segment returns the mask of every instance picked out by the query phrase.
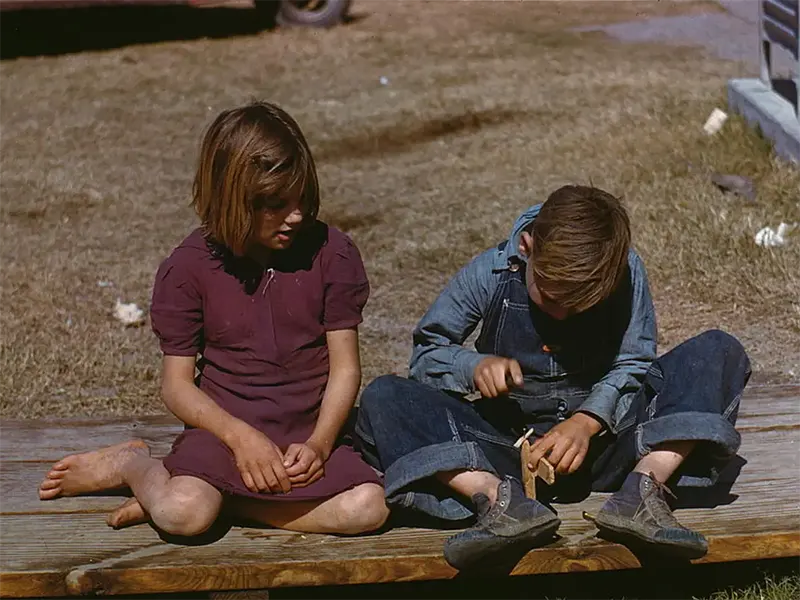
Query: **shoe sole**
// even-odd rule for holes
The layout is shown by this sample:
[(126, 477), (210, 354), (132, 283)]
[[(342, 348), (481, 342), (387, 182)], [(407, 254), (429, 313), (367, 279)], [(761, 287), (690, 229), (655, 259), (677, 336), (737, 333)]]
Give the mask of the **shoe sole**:
[(526, 552), (539, 546), (542, 541), (553, 537), (561, 524), (561, 520), (557, 518), (535, 526), (529, 530), (512, 537), (493, 536), (493, 538), (479, 539), (474, 540), (474, 549), (461, 550), (467, 557), (451, 562), (447, 555), (448, 546), (446, 541), (444, 550), (445, 560), (453, 567), (460, 570), (475, 565), (484, 558), (499, 554)]
[(671, 543), (667, 541), (656, 541), (646, 537), (642, 534), (624, 527), (605, 522), (596, 521), (595, 523), (600, 534), (612, 534), (606, 535), (609, 539), (627, 546), (643, 546), (651, 550), (656, 550), (661, 554), (667, 555), (671, 557), (690, 560), (701, 558), (707, 554), (708, 550), (688, 546), (678, 543)]

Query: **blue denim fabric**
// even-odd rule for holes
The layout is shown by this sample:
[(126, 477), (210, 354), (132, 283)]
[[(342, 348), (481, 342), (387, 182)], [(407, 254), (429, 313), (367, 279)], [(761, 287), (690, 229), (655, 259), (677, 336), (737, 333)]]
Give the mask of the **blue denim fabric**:
[[(481, 354), (514, 358), (519, 362), (524, 378), (524, 385), (491, 402), (483, 403), (493, 412), (494, 420), (507, 423), (510, 430), (520, 434), (530, 426), (540, 436), (556, 423), (564, 420), (579, 410), (593, 415), (609, 428), (615, 428), (618, 418), (624, 415), (654, 355), (640, 365), (635, 373), (629, 369), (612, 388), (603, 382), (606, 375), (614, 370), (631, 321), (636, 294), (629, 268), (611, 297), (588, 310), (564, 320), (553, 319), (530, 300), (525, 269), (513, 264), (502, 275), (483, 321), (481, 333), (476, 342), (476, 348)], [(646, 329), (656, 329), (652, 320)], [(613, 389), (613, 394), (606, 394), (605, 389)], [(603, 391), (598, 397), (597, 388)]]
[[(410, 365), (410, 376), (434, 388), (462, 395), (474, 392), (473, 371), (482, 359), (511, 344), (504, 342), (506, 334), (514, 331), (505, 318), (510, 316), (517, 325), (533, 318), (539, 337), (546, 338), (558, 330), (540, 311), (528, 310), (527, 290), (523, 289), (526, 258), (518, 252), (520, 233), (532, 223), (541, 208), (537, 204), (519, 217), (508, 240), (478, 256), (457, 274), (422, 318), (414, 332), (414, 347)], [(597, 375), (581, 393), (581, 410), (594, 415), (611, 430), (616, 430), (616, 424), (625, 413), (649, 366), (656, 356), (656, 326), (654, 310), (644, 266), (637, 254), (631, 249), (628, 259), (627, 285), (624, 299), (619, 292), (616, 311), (598, 308), (568, 320), (574, 324), (572, 338), (585, 340), (586, 349), (593, 352), (594, 365), (581, 365), (583, 372), (602, 361), (606, 370), (593, 369)], [(529, 361), (537, 377), (546, 378), (551, 375), (560, 376), (567, 370), (575, 370), (575, 364), (546, 364), (550, 358)], [(602, 339), (616, 338), (616, 347), (596, 348), (595, 340), (580, 330), (585, 324), (594, 332), (600, 331)], [(475, 351), (462, 345), (482, 320), (482, 335)], [(602, 331), (606, 317), (622, 317), (611, 322), (614, 331)], [(567, 402), (579, 399), (573, 395)]]
[(472, 509), (458, 498), (445, 486), (436, 482), (431, 476), (449, 470), (480, 470), (502, 475), (513, 471), (515, 464), (519, 475), (519, 453), (513, 448), (514, 438), (501, 433), (482, 417), (469, 402), (409, 379), (388, 375), (376, 379), (367, 386), (362, 394), (355, 427), (355, 445), (370, 465), (384, 472), (385, 494), (389, 505), (416, 509), (429, 515), (455, 521), (472, 517)]
[[(584, 466), (574, 475), (559, 478), (553, 491), (556, 501), (569, 496), (576, 487), (587, 486), (599, 491), (617, 490), (636, 462), (664, 441), (689, 440), (700, 442), (676, 475), (677, 485), (701, 486), (714, 484), (718, 473), (739, 447), (740, 437), (734, 428), (740, 399), (750, 373), (749, 361), (741, 344), (725, 332), (711, 330), (689, 340), (653, 362), (616, 429), (594, 438)], [(507, 414), (493, 406), (499, 399), (486, 399), (473, 403), (416, 381), (386, 375), (373, 381), (363, 392), (355, 429), (357, 446), (372, 465), (385, 473), (386, 498), (390, 505), (408, 507), (439, 519), (460, 520), (471, 517), (473, 510), (430, 476), (439, 472), (458, 469), (483, 470), (503, 476), (521, 477), (519, 451), (512, 447), (518, 433)], [(559, 419), (540, 419), (535, 412), (522, 416), (522, 426), (532, 419), (545, 431)]]
[(751, 373), (750, 362), (742, 345), (732, 336), (719, 330), (710, 330), (688, 340), (656, 360), (647, 373), (644, 384), (620, 424), (618, 434), (610, 438), (608, 446), (594, 463), (593, 488), (598, 491), (612, 491), (617, 489), (637, 461), (666, 441), (699, 441), (694, 451), (681, 466), (672, 483), (677, 486), (692, 487), (706, 487), (715, 483), (721, 470), (740, 447), (740, 435), (735, 429), (741, 397)]

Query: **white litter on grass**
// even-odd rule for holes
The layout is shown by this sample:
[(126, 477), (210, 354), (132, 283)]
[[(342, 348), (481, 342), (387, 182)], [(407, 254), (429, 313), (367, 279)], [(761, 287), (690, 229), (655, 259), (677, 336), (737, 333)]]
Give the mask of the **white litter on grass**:
[(98, 287), (104, 288), (113, 287), (113, 284), (114, 285), (112, 281), (100, 280), (97, 283)]
[(135, 303), (122, 303), (118, 297), (114, 309), (114, 314), (115, 318), (127, 326), (133, 326), (142, 324), (144, 321), (144, 311), (138, 307)]
[(758, 231), (755, 236), (755, 243), (760, 246), (765, 247), (775, 247), (785, 245), (787, 235), (793, 230), (796, 225), (790, 225), (782, 221), (775, 231), (770, 227), (765, 227)]
[(389, 83), (389, 78), (385, 76), (381, 76), (379, 80), (380, 84), (384, 86), (388, 85)]
[(703, 128), (706, 134), (710, 135), (714, 135), (721, 129), (728, 117), (725, 112), (717, 108), (715, 108), (711, 113), (704, 125)]

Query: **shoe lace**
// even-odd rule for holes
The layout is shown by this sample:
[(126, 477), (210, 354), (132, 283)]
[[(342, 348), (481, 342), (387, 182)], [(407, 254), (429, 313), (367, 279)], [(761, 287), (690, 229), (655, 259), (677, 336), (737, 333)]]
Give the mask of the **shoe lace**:
[[(657, 522), (664, 526), (668, 525), (671, 526), (679, 525), (667, 503), (665, 497), (666, 494), (677, 501), (676, 495), (663, 483), (657, 480), (653, 472), (650, 472), (649, 476), (652, 482), (642, 500), (642, 504), (648, 504)], [(655, 494), (656, 503), (646, 503), (647, 499)]]
[(670, 496), (672, 499), (677, 500), (677, 496), (673, 493), (667, 485), (661, 482), (656, 479), (655, 475), (652, 471), (648, 474), (654, 485), (647, 491), (646, 497), (658, 491), (659, 491), (663, 494)]

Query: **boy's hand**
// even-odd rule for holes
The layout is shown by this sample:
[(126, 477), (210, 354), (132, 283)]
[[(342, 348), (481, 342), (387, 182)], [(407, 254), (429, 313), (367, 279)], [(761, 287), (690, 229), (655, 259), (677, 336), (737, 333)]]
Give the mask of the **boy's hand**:
[(508, 392), (510, 387), (521, 387), (524, 382), (521, 368), (517, 360), (495, 356), (491, 356), (483, 359), (475, 369), (473, 376), (474, 382), (483, 397), (493, 398)]
[(583, 413), (578, 413), (554, 427), (546, 434), (534, 442), (531, 447), (531, 453), (528, 468), (533, 471), (541, 458), (546, 457), (558, 473), (574, 473), (581, 465), (588, 451), (591, 437), (602, 428), (601, 424), (593, 418)]
[(278, 446), (273, 443), (267, 436), (250, 426), (245, 426), (238, 434), (235, 441), (231, 447), (236, 463), (246, 487), (253, 492), (288, 493), (291, 489), (291, 482), (283, 464), (284, 457)]
[(320, 479), (324, 474), (324, 460), (322, 451), (311, 442), (307, 442), (302, 444), (296, 443), (289, 445), (284, 456), (284, 467), (292, 485), (296, 487), (304, 487)]

